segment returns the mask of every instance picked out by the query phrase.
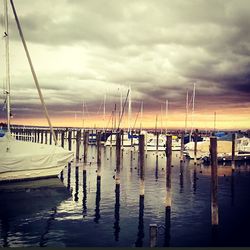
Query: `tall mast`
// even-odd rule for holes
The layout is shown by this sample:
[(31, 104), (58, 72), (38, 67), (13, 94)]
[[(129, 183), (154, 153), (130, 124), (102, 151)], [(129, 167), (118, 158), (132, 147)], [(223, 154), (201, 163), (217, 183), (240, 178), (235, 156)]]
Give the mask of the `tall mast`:
[(128, 131), (132, 132), (131, 131), (131, 109), (132, 111), (131, 102), (131, 87), (129, 84), (129, 95), (128, 110)]
[(8, 7), (7, 0), (4, 0), (4, 10), (5, 8), (4, 15), (4, 20), (5, 30), (4, 34), (5, 42), (6, 63), (6, 89), (5, 89), (7, 110), (7, 130), (10, 134), (10, 119), (11, 115), (10, 102), (10, 72), (9, 53), (9, 31), (8, 12)]
[(103, 129), (104, 131), (104, 127), (106, 116), (106, 92), (104, 96), (103, 110)]
[(83, 99), (82, 110), (82, 126), (84, 130), (84, 114), (85, 116), (84, 111), (84, 101)]
[(214, 112), (214, 133), (216, 130), (216, 112)]
[(162, 135), (163, 123), (163, 119), (162, 115), (163, 117), (162, 112), (162, 103), (161, 106), (161, 131), (160, 129)]
[(191, 123), (191, 127), (190, 138), (193, 132), (193, 125), (194, 111), (194, 106), (195, 102), (194, 104), (195, 98), (195, 82), (193, 88), (192, 104), (192, 110)]
[(167, 98), (166, 101), (166, 135), (168, 131), (168, 106), (169, 104)]
[(189, 100), (188, 91), (187, 89), (186, 98), (186, 109), (185, 124), (185, 135), (187, 132), (187, 122), (188, 114)]
[(119, 120), (121, 120), (123, 107), (123, 101), (122, 90), (120, 87), (120, 115)]
[(19, 33), (19, 34), (21, 38), (26, 55), (29, 63), (33, 78), (38, 92), (41, 103), (43, 107), (45, 116), (49, 125), (51, 133), (52, 133), (55, 144), (56, 146), (57, 144), (57, 138), (56, 138), (54, 130), (51, 123), (47, 109), (45, 105), (45, 104), (41, 89), (40, 88), (38, 80), (33, 66), (29, 52), (25, 41), (24, 37), (19, 20), (14, 6), (13, 0), (10, 0), (10, 1), (15, 18)]
[(140, 119), (140, 132), (142, 129), (142, 124), (143, 110), (143, 100), (141, 103)]

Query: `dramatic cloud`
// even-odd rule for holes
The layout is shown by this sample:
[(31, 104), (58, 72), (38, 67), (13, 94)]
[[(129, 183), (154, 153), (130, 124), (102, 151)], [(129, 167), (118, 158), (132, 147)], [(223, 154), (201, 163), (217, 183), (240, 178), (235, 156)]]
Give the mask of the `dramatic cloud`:
[[(186, 1), (144, 0), (132, 1), (118, 0), (56, 0), (52, 1), (42, 0), (15, 0), (16, 8), (46, 101), (53, 116), (81, 114), (83, 100), (87, 103), (90, 114), (100, 113), (100, 106), (103, 102), (104, 95), (107, 94), (107, 113), (111, 112), (115, 104), (119, 105), (121, 92), (124, 99), (130, 84), (132, 89), (133, 111), (138, 111), (143, 100), (144, 112), (158, 112), (165, 107), (165, 100), (169, 99), (169, 112), (176, 113), (185, 113), (186, 92), (188, 88), (191, 98), (193, 83), (196, 82), (196, 113), (210, 113), (217, 110), (230, 114), (230, 109), (237, 113), (238, 108), (250, 122), (249, 108), (250, 100), (249, 94), (250, 78), (250, 31), (250, 6), (248, 0), (213, 0), (209, 1), (199, 0)], [(39, 117), (39, 101), (22, 47), (10, 5), (10, 48), (12, 91), (12, 102), (16, 115), (16, 120), (20, 117)], [(4, 48), (4, 39), (1, 39), (1, 52)], [(4, 68), (0, 73), (4, 75)]]

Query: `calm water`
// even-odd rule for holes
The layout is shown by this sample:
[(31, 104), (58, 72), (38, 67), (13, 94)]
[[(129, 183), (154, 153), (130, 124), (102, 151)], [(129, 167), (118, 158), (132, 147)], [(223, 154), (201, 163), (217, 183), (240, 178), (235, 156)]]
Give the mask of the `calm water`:
[[(173, 152), (172, 184), (172, 203), (170, 220), (166, 217), (164, 201), (166, 192), (166, 177), (165, 172), (166, 158), (161, 152), (157, 164), (155, 154), (150, 152), (145, 162), (145, 193), (144, 200), (140, 199), (139, 192), (140, 182), (138, 168), (138, 159), (136, 151), (131, 153), (129, 149), (124, 149), (121, 168), (121, 182), (120, 189), (116, 189), (115, 181), (113, 177), (115, 173), (115, 148), (102, 149), (101, 181), (98, 186), (97, 177), (96, 152), (94, 146), (89, 148), (88, 163), (85, 167), (82, 163), (77, 164), (79, 172), (76, 179), (76, 166), (73, 162), (70, 166), (64, 168), (62, 181), (58, 178), (29, 182), (24, 182), (2, 185), (0, 187), (0, 246), (18, 247), (23, 246), (70, 246), (74, 247), (81, 246), (125, 246), (129, 247), (140, 246), (149, 246), (149, 225), (155, 222), (158, 226), (158, 246), (250, 246), (249, 230), (250, 218), (249, 214), (250, 208), (250, 165), (244, 163), (237, 168), (233, 176), (231, 176), (230, 166), (219, 166), (218, 175), (219, 190), (218, 194), (219, 208), (219, 226), (217, 232), (213, 231), (211, 226), (210, 197), (210, 170), (208, 166), (194, 166), (192, 162), (185, 161), (184, 168), (180, 167), (178, 152)], [(86, 167), (86, 178), (82, 172)]]

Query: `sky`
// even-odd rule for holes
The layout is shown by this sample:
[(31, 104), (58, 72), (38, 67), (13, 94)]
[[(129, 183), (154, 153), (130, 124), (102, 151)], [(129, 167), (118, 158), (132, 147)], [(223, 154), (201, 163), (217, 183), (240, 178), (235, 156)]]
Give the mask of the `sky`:
[[(189, 99), (188, 127), (226, 129), (249, 129), (250, 120), (250, 5), (248, 0), (176, 0), (172, 1), (160, 0), (43, 0), (14, 0), (16, 9), (53, 125), (58, 126), (77, 126), (100, 127), (111, 126), (111, 113), (116, 103), (118, 113), (120, 109), (120, 95), (124, 102), (129, 86), (131, 86), (132, 112), (131, 124), (137, 127), (155, 127), (157, 118), (157, 127), (181, 128), (185, 127), (186, 101), (186, 92), (191, 99), (194, 82), (196, 87), (195, 96), (195, 110), (192, 119), (191, 110), (192, 103)], [(9, 22), (11, 89), (12, 124), (39, 125), (47, 125), (13, 16), (11, 6), (9, 6)], [(5, 64), (4, 38), (0, 40), (1, 75), (3, 86), (5, 81)], [(1, 121), (6, 120), (3, 109), (5, 96), (1, 92)], [(126, 106), (122, 126), (128, 127), (127, 108)], [(1, 33), (4, 34), (3, 17), (1, 12)], [(104, 95), (106, 94), (105, 117), (103, 113)], [(141, 117), (138, 112), (143, 101), (143, 113)], [(216, 111), (216, 122), (214, 126), (214, 115)], [(166, 99), (169, 104), (166, 112)]]

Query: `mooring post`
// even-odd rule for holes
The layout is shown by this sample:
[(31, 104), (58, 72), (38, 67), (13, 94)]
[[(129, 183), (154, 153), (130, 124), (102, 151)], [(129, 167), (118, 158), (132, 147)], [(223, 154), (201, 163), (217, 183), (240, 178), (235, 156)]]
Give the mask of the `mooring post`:
[(77, 202), (79, 198), (78, 199), (79, 184), (79, 168), (77, 165), (75, 168), (75, 188), (74, 201), (75, 201)]
[(157, 224), (150, 224), (149, 227), (149, 232), (150, 238), (149, 236), (150, 240), (150, 247), (156, 247), (157, 245), (157, 237), (158, 231)]
[(89, 133), (88, 131), (84, 131), (84, 138), (83, 145), (84, 143), (84, 147), (83, 151), (84, 149), (83, 155), (84, 163), (87, 163), (87, 157), (88, 147)]
[(70, 186), (71, 174), (71, 163), (68, 163), (68, 168), (67, 181), (67, 189), (70, 190)]
[(181, 145), (180, 158), (181, 163), (184, 159), (184, 133), (182, 130), (181, 135)]
[(218, 187), (217, 168), (217, 138), (213, 136), (211, 137), (210, 138), (210, 148), (211, 166), (211, 205), (212, 225), (214, 226), (218, 225), (218, 206), (217, 193)]
[(140, 134), (139, 137), (139, 162), (140, 166), (139, 164), (140, 170), (140, 196), (144, 196), (144, 189), (145, 191), (144, 182), (144, 152), (145, 138), (143, 134)]
[(61, 131), (61, 147), (65, 148), (64, 147), (64, 142), (65, 132), (63, 131)]
[(45, 144), (48, 144), (48, 130), (46, 128), (45, 133)]
[(198, 133), (198, 129), (196, 129), (194, 135), (194, 165), (198, 164), (197, 163), (197, 141)]
[(40, 130), (38, 128), (37, 133), (37, 143), (40, 143)]
[(68, 133), (68, 150), (71, 150), (72, 146), (72, 130), (69, 130)]
[(101, 133), (99, 130), (96, 134), (96, 138), (97, 150), (97, 164), (100, 164), (101, 162)]
[(157, 130), (156, 135), (156, 156), (158, 159), (158, 155), (159, 143), (159, 133)]
[(43, 129), (42, 131), (41, 129), (41, 144), (43, 144), (43, 142), (44, 140), (43, 141), (44, 137), (43, 139), (44, 133)]
[(124, 145), (123, 147), (124, 143), (124, 132), (125, 131), (121, 130), (121, 147), (123, 151), (124, 149)]
[(79, 161), (79, 156), (80, 148), (81, 134), (81, 130), (77, 130), (76, 133), (76, 160)]
[(232, 172), (236, 171), (235, 170), (235, 143), (236, 135), (234, 132), (232, 135), (232, 160), (231, 158), (232, 162), (231, 160)]
[(50, 146), (52, 143), (52, 135), (53, 137), (51, 130), (50, 131), (50, 139), (49, 137), (50, 141)]
[(117, 131), (116, 136), (116, 178), (118, 182), (119, 184), (120, 182), (120, 166), (121, 150), (121, 135), (120, 131)]

